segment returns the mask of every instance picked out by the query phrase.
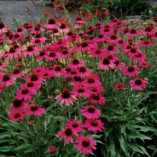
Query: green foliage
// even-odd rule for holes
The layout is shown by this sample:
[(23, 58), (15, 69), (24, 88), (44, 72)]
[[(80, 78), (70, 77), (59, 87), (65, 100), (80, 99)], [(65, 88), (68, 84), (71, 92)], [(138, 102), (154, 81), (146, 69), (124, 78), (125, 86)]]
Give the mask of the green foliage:
[(142, 20), (146, 20), (150, 18), (156, 17), (157, 15), (157, 6), (153, 6), (151, 7), (150, 7), (142, 12), (142, 17), (141, 15)]
[(104, 10), (108, 10), (114, 15), (124, 17), (122, 16), (131, 15), (139, 15), (142, 11), (147, 9), (149, 6), (148, 1), (146, 0), (104, 0), (106, 1), (102, 0), (93, 0), (93, 3), (90, 4), (86, 4), (81, 7), (81, 9), (86, 10), (91, 10), (89, 11), (97, 10), (99, 11)]

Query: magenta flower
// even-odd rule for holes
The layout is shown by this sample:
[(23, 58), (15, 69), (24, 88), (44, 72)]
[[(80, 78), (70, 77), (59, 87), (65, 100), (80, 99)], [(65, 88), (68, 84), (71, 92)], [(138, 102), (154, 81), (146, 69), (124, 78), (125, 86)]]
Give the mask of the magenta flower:
[(17, 91), (16, 96), (17, 99), (22, 99), (26, 101), (27, 101), (31, 100), (32, 96), (36, 94), (36, 91), (33, 89), (31, 89), (27, 87), (23, 87)]
[(14, 122), (17, 122), (24, 119), (25, 117), (25, 113), (23, 111), (19, 110), (15, 111), (11, 111), (9, 114), (9, 119)]
[(72, 128), (75, 133), (77, 134), (83, 131), (82, 126), (83, 128), (83, 126), (82, 122), (79, 121), (75, 119), (71, 120), (68, 120), (68, 123), (66, 125), (67, 128)]
[(107, 58), (103, 58), (103, 60), (98, 63), (98, 68), (102, 70), (106, 70), (104, 71), (108, 70), (116, 68), (115, 67), (114, 61)]
[(80, 135), (76, 141), (76, 147), (81, 153), (86, 155), (93, 154), (93, 151), (96, 150), (96, 143), (93, 138), (92, 136), (88, 137), (81, 135), (81, 137)]
[(127, 88), (126, 87), (125, 83), (121, 82), (115, 84), (115, 88), (117, 91), (123, 89)]
[(28, 108), (27, 107), (26, 113), (27, 115), (31, 115), (40, 116), (45, 112), (45, 109), (41, 107), (40, 106), (35, 104), (36, 105), (33, 105)]
[(71, 127), (67, 127), (57, 133), (57, 136), (61, 139), (63, 139), (65, 144), (68, 144), (73, 143), (73, 138), (77, 136), (77, 135), (73, 130)]
[(104, 125), (102, 121), (98, 119), (92, 120), (94, 119), (87, 119), (84, 124), (84, 127), (88, 129), (88, 131), (97, 132), (102, 132), (104, 128)]
[(14, 78), (18, 78), (23, 76), (24, 74), (19, 68), (15, 68), (13, 71), (12, 77), (13, 76)]
[(9, 108), (10, 112), (23, 111), (24, 112), (28, 107), (28, 103), (27, 102), (20, 99), (15, 98), (12, 103), (11, 102), (10, 109)]
[(55, 20), (52, 18), (51, 18), (47, 21), (49, 22), (45, 24), (44, 27), (45, 28), (50, 29), (57, 28), (58, 27)]
[(98, 119), (101, 115), (101, 110), (97, 109), (95, 106), (91, 105), (87, 106), (82, 107), (80, 111), (85, 118), (90, 119)]
[(62, 105), (65, 106), (69, 106), (73, 104), (77, 99), (77, 97), (73, 94), (74, 93), (67, 89), (64, 89), (60, 95), (56, 96), (56, 100)]
[(130, 80), (130, 85), (132, 89), (136, 91), (140, 91), (144, 90), (147, 86), (148, 85), (148, 81), (141, 78), (135, 78), (134, 80)]
[(140, 72), (140, 69), (135, 65), (132, 65), (124, 67), (123, 72), (124, 75), (129, 77), (133, 77), (137, 76)]
[(11, 75), (4, 73), (0, 73), (0, 78), (1, 86), (6, 87), (13, 85), (15, 82), (15, 77), (14, 79)]
[(105, 104), (106, 100), (106, 98), (98, 94), (96, 95), (94, 95), (96, 94), (92, 95), (88, 98), (89, 102), (94, 103), (92, 104), (97, 104), (101, 105)]

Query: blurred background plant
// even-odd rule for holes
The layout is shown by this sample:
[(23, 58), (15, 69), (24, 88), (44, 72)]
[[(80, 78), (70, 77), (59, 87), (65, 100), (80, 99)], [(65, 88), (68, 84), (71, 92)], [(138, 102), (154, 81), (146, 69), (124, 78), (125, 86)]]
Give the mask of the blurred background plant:
[[(124, 17), (128, 15), (138, 15), (145, 10), (149, 10), (147, 9), (151, 6), (150, 5), (148, 0), (78, 0), (55, 0), (56, 3), (59, 3), (65, 6), (65, 8), (71, 11), (79, 10), (83, 10), (88, 11), (95, 12), (96, 10), (103, 11), (107, 10), (117, 17)], [(45, 4), (50, 4), (55, 1), (51, 0), (40, 0)]]
[(157, 5), (152, 5), (154, 6), (151, 6), (147, 9), (142, 12), (141, 14), (141, 18), (142, 20), (146, 20), (150, 18), (152, 18), (156, 16), (157, 16)]

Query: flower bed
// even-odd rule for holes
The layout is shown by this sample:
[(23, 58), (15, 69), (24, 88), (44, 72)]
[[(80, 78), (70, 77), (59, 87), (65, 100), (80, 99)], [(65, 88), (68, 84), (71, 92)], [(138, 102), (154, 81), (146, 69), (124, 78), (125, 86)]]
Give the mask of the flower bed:
[(157, 46), (156, 42), (157, 34), (156, 24), (152, 19), (146, 23), (129, 23), (115, 19), (102, 21), (96, 23), (94, 18), (89, 21), (84, 20), (83, 17), (78, 16), (73, 22), (63, 18), (59, 20), (53, 18), (45, 19), (40, 23), (34, 24), (30, 22), (19, 25), (14, 33), (0, 21), (0, 41), (1, 45), (0, 64), (0, 106), (1, 110), (0, 121), (1, 125), (0, 132), (0, 154), (7, 156), (31, 156), (35, 157), (58, 156), (74, 156), (79, 157), (90, 155), (113, 157), (132, 156), (139, 156), (144, 154), (148, 157), (157, 152), (155, 146), (156, 130), (155, 125), (157, 124), (156, 113), (156, 100), (155, 102), (157, 71), (156, 52)]

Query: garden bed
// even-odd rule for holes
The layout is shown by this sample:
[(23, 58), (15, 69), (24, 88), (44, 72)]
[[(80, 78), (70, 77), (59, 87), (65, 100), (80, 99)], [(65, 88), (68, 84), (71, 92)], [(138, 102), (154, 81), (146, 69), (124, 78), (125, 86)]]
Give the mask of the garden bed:
[(79, 15), (74, 19), (69, 16), (65, 10), (60, 10), (60, 7), (55, 7), (63, 13), (64, 17), (52, 17), (46, 12), (40, 20), (36, 22), (29, 21), (25, 23), (20, 23), (13, 31), (0, 20), (0, 108), (1, 112), (0, 117), (0, 156), (9, 157), (27, 156), (34, 157), (67, 157), (71, 156), (78, 157), (92, 156), (101, 157), (144, 157), (142, 156), (155, 157), (157, 154), (156, 142), (157, 136), (157, 103), (156, 99), (157, 61), (156, 53), (157, 47), (157, 28), (156, 17), (145, 22), (139, 21), (126, 21), (111, 17), (108, 15), (102, 18), (92, 14), (83, 14)]

